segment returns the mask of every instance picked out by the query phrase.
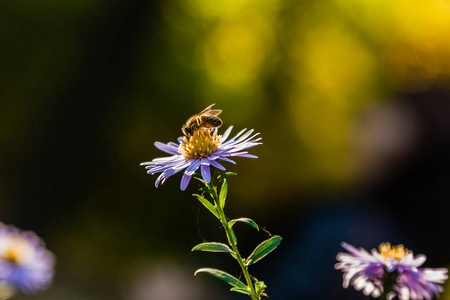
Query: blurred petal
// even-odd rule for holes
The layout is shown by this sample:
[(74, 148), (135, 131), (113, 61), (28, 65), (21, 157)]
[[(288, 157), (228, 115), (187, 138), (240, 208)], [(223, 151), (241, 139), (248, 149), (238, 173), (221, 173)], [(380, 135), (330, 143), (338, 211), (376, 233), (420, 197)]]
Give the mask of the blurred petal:
[(370, 295), (373, 297), (379, 297), (384, 284), (381, 280), (385, 271), (391, 274), (397, 274), (396, 281), (394, 285), (394, 292), (390, 293), (388, 298), (393, 299), (396, 295), (400, 299), (404, 300), (409, 299), (430, 299), (434, 296), (438, 296), (443, 288), (437, 283), (442, 283), (448, 278), (447, 274), (448, 270), (444, 268), (438, 269), (426, 269), (416, 268), (425, 262), (426, 258), (423, 254), (413, 257), (412, 252), (406, 250), (403, 257), (397, 255), (393, 249), (400, 246), (403, 249), (402, 245), (391, 248), (390, 243), (386, 249), (378, 251), (374, 249), (369, 253), (363, 248), (358, 249), (348, 244), (343, 242), (342, 247), (346, 249), (349, 253), (339, 253), (337, 256), (338, 263), (334, 267), (343, 271), (344, 275), (343, 286), (347, 288), (350, 284), (357, 290), (362, 290), (365, 295)]
[(34, 233), (30, 231), (22, 231), (14, 226), (6, 225), (0, 222), (0, 251), (8, 251), (13, 255), (14, 259), (9, 261), (5, 261), (3, 256), (5, 253), (0, 253), (0, 283), (3, 287), (6, 285), (23, 293), (35, 294), (39, 291), (47, 289), (53, 279), (54, 271), (55, 258), (53, 254), (45, 248), (44, 242)]

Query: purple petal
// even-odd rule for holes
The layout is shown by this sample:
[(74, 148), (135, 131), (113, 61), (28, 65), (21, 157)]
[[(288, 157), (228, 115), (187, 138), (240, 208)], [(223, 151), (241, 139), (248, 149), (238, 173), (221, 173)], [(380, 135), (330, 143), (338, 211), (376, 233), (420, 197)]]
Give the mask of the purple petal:
[(224, 143), (221, 144), (223, 145), (227, 145), (235, 143), (235, 140), (244, 133), (247, 129), (246, 128), (242, 130), (237, 134), (229, 140)]
[(156, 173), (162, 172), (170, 168), (170, 166), (168, 165), (161, 165), (159, 166), (147, 166), (146, 169), (148, 169), (147, 173), (152, 175)]
[[(418, 267), (422, 265), (426, 260), (426, 256), (421, 254), (420, 254), (416, 256), (415, 256), (413, 260), (408, 264), (415, 267)], [(404, 261), (402, 260), (400, 263), (401, 263)]]
[(211, 179), (211, 176), (209, 164), (202, 164), (201, 167), (201, 172), (202, 176), (206, 183), (210, 183)]
[(173, 142), (170, 142), (166, 145), (173, 147), (174, 148), (178, 148), (179, 146), (180, 145)]
[(243, 142), (246, 138), (250, 136), (254, 130), (255, 129), (252, 129), (250, 130), (238, 139), (237, 139), (236, 143), (238, 143)]
[(187, 169), (186, 168), (185, 174), (191, 176), (193, 175), (200, 165), (201, 160), (199, 159), (195, 159)]
[(225, 142), (231, 132), (231, 131), (233, 127), (234, 126), (230, 126), (225, 132), (222, 136), (221, 141), (222, 143)]
[(223, 171), (224, 171), (227, 169), (224, 167), (219, 163), (215, 160), (211, 160), (209, 161), (212, 166)]
[(171, 156), (173, 157), (166, 158), (154, 159), (151, 164), (144, 168), (148, 169), (147, 173), (152, 174), (153, 174), (165, 171), (169, 169), (179, 170), (187, 167), (191, 164), (190, 160), (186, 161), (183, 156)]
[(368, 253), (367, 251), (361, 248), (359, 250), (351, 245), (347, 243), (343, 242), (341, 244), (342, 247), (352, 254), (356, 256), (360, 256), (360, 252)]
[(164, 172), (160, 174), (155, 182), (155, 186), (157, 189), (159, 185), (162, 180), (166, 178), (165, 177)]
[[(45, 290), (51, 282), (53, 277), (53, 269), (55, 261), (54, 255), (45, 248), (45, 244), (34, 232), (28, 231), (23, 231), (13, 226), (4, 224), (0, 222), (0, 238), (3, 249), (18, 249), (17, 246), (25, 246), (31, 255), (27, 261), (22, 264), (7, 262), (2, 259), (0, 263), (1, 268), (0, 272), (2, 277), (1, 282), (1, 286), (7, 285), (7, 287), (28, 294), (33, 294), (41, 290)], [(20, 244), (14, 244), (18, 242)]]
[(175, 147), (167, 145), (163, 143), (159, 142), (156, 142), (154, 143), (155, 147), (164, 152), (169, 153), (167, 154), (177, 155), (179, 154), (178, 149), (178, 147), (175, 148)]
[(215, 160), (219, 158), (220, 157), (220, 153), (221, 153), (223, 152), (219, 150), (215, 152), (209, 156), (208, 157), (209, 160), (212, 161), (210, 160)]
[(181, 180), (180, 184), (180, 188), (183, 192), (186, 189), (192, 177), (192, 175), (188, 175), (185, 173), (184, 173)]
[(224, 157), (219, 157), (217, 158), (227, 162), (234, 164), (236, 164), (236, 162), (234, 162), (234, 161)]
[(235, 153), (231, 155), (234, 156), (239, 157), (254, 158), (258, 158), (257, 156), (250, 154), (246, 153), (248, 152), (243, 152), (241, 153)]

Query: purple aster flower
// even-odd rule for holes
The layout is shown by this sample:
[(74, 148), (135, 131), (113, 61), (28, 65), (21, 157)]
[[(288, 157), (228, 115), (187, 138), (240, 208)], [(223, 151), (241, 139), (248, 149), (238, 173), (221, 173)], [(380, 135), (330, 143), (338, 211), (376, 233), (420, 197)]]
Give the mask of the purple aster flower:
[(358, 249), (348, 244), (343, 242), (342, 247), (346, 249), (349, 253), (339, 253), (337, 256), (338, 263), (334, 267), (343, 271), (343, 285), (346, 289), (350, 284), (357, 290), (362, 290), (365, 295), (374, 297), (378, 297), (383, 293), (385, 288), (387, 294), (386, 299), (393, 299), (396, 295), (400, 300), (415, 299), (432, 299), (433, 296), (438, 296), (443, 289), (439, 284), (443, 284), (448, 277), (446, 268), (433, 269), (429, 268), (419, 268), (426, 260), (426, 255), (418, 255), (414, 257), (412, 252), (400, 245), (391, 247), (390, 243), (383, 243), (379, 246), (379, 250), (372, 249), (371, 254), (362, 248)]
[[(46, 249), (43, 241), (34, 233), (30, 231), (22, 231), (13, 226), (6, 225), (0, 222), (0, 292), (11, 291), (19, 291), (26, 294), (32, 294), (45, 289), (50, 285), (54, 273), (53, 269), (55, 261), (54, 255)], [(8, 298), (4, 294), (3, 297)]]
[(259, 133), (252, 135), (253, 131), (244, 129), (232, 138), (228, 140), (227, 139), (232, 129), (231, 125), (222, 136), (217, 134), (217, 128), (211, 129), (206, 129), (202, 128), (194, 132), (190, 138), (184, 137), (178, 138), (178, 143), (170, 142), (166, 144), (159, 142), (155, 142), (155, 146), (162, 151), (172, 155), (168, 157), (157, 158), (149, 162), (140, 163), (145, 166), (148, 174), (153, 174), (162, 172), (155, 182), (155, 186), (162, 184), (171, 176), (183, 170), (184, 170), (180, 185), (181, 191), (186, 189), (194, 173), (200, 168), (202, 177), (206, 183), (210, 183), (211, 179), (210, 166), (214, 167), (221, 170), (225, 170), (225, 167), (219, 163), (219, 160), (235, 164), (235, 162), (227, 157), (237, 156), (238, 157), (257, 158), (257, 156), (249, 154), (245, 150), (258, 145), (261, 138), (255, 138)]

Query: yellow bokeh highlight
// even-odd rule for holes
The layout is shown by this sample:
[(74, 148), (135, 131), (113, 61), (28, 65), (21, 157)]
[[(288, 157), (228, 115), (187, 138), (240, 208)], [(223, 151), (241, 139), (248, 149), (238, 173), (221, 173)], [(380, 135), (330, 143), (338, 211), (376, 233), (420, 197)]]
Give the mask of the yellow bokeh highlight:
[(299, 71), (303, 73), (301, 80), (305, 83), (307, 88), (320, 91), (322, 95), (326, 95), (332, 97), (349, 95), (362, 86), (366, 86), (371, 80), (375, 69), (373, 57), (366, 47), (356, 38), (346, 31), (331, 26), (311, 31), (302, 46), (302, 50), (298, 51), (299, 59), (303, 60), (303, 67)]
[(349, 130), (352, 119), (358, 105), (365, 100), (360, 98), (362, 93), (371, 84), (376, 69), (373, 56), (356, 37), (334, 25), (315, 28), (297, 47), (292, 47), (298, 51), (290, 53), (298, 63), (294, 79), (297, 83), (290, 92), (289, 99), (291, 107), (291, 119), (295, 121), (294, 126), (302, 143), (307, 147), (314, 158), (315, 168), (318, 172), (333, 177), (337, 180), (345, 180), (349, 175), (348, 160)]
[(306, 163), (311, 165), (307, 167), (312, 169), (311, 176), (323, 177), (326, 176), (335, 181), (347, 180), (350, 174), (348, 167), (348, 134), (351, 118), (352, 105), (348, 102), (346, 98), (336, 97), (325, 97), (313, 92), (307, 92), (301, 95), (293, 93), (291, 96), (291, 120), (294, 120), (294, 126), (297, 133), (297, 137), (307, 150), (308, 159)]
[(234, 19), (237, 17), (244, 15), (258, 14), (262, 13), (267, 15), (277, 11), (280, 5), (281, 0), (258, 1), (260, 0), (217, 0), (213, 1), (207, 0), (180, 0), (187, 4), (190, 13), (205, 20), (216, 19)]
[(255, 19), (250, 22), (238, 22), (230, 24), (230, 22), (222, 23), (210, 36), (204, 48), (204, 58), (206, 71), (212, 80), (221, 85), (228, 87), (238, 87), (248, 85), (257, 80), (264, 65), (266, 59), (272, 48), (272, 32), (269, 24), (262, 18)]
[(203, 0), (187, 0), (188, 4), (192, 6), (191, 8), (197, 12), (201, 17), (209, 18), (214, 17), (223, 17), (235, 15), (237, 13), (238, 13), (248, 5), (253, 0), (217, 0), (213, 1)]
[(185, 11), (192, 19), (192, 25), (198, 29), (202, 28), (201, 33), (203, 37), (197, 39), (197, 52), (203, 64), (204, 71), (209, 79), (219, 86), (232, 90), (238, 90), (244, 87), (255, 86), (266, 72), (267, 61), (273, 50), (276, 21), (280, 7), (280, 1), (276, 0), (264, 2), (253, 0), (220, 0), (216, 1), (196, 0), (178, 1), (179, 6), (166, 5), (165, 18), (171, 26), (182, 32), (190, 31), (184, 23), (185, 17), (178, 18), (179, 7), (183, 7)]
[(395, 77), (391, 83), (394, 88), (405, 91), (410, 92), (416, 91), (424, 89), (439, 80), (439, 77), (446, 76), (450, 73), (450, 37), (449, 33), (450, 23), (450, 3), (447, 1), (437, 0), (435, 1), (415, 1), (414, 5), (406, 1), (400, 1), (392, 6), (392, 18), (397, 25), (397, 38), (385, 49), (384, 54), (385, 61), (392, 67)]
[(380, 63), (385, 64), (385, 81), (391, 88), (403, 92), (415, 92), (420, 91), (436, 83), (440, 84), (448, 79), (450, 72), (450, 15), (450, 0), (419, 0), (411, 1), (403, 0), (387, 2), (363, 0), (346, 1), (342, 0), (335, 0), (347, 15), (363, 29), (364, 34), (369, 42), (379, 50)]
[[(176, 32), (174, 40), (191, 41), (195, 54), (192, 60), (186, 59), (201, 75), (196, 90), (197, 101), (205, 106), (213, 102), (222, 104), (235, 124), (252, 118), (258, 120), (260, 111), (264, 113), (267, 103), (281, 107), (278, 112), (281, 117), (270, 114), (272, 124), (289, 127), (293, 139), (301, 148), (302, 153), (295, 162), (307, 176), (292, 174), (300, 181), (341, 183), (350, 178), (355, 162), (350, 152), (352, 124), (360, 109), (369, 102), (378, 101), (393, 92), (417, 92), (437, 83), (444, 86), (450, 75), (450, 0), (416, 0), (412, 1), (334, 0), (297, 4), (292, 1), (258, 1), (254, 0), (228, 1), (187, 0), (171, 2), (164, 11), (166, 20)], [(189, 45), (178, 42), (175, 53), (182, 51), (180, 45)], [(265, 120), (270, 115), (266, 110)]]

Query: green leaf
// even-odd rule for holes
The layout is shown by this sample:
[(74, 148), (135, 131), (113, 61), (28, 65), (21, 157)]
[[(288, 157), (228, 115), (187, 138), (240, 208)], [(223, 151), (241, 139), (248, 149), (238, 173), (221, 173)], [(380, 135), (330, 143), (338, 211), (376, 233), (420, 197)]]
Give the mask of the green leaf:
[(214, 252), (218, 252), (235, 253), (226, 245), (221, 243), (213, 242), (207, 242), (199, 244), (198, 245), (194, 247), (191, 251), (201, 251)]
[(220, 219), (218, 212), (215, 206), (209, 201), (203, 197), (199, 195), (195, 194), (193, 195), (209, 210), (219, 219)]
[(236, 288), (243, 289), (247, 289), (247, 286), (238, 279), (235, 277), (221, 270), (216, 269), (212, 268), (202, 268), (197, 270), (194, 274), (194, 276), (198, 274), (199, 273), (207, 273), (220, 279), (226, 282)]
[(235, 234), (233, 230), (230, 227), (230, 237), (231, 241), (230, 241), (233, 245), (237, 245), (237, 239)]
[(209, 188), (203, 187), (199, 189), (200, 191), (205, 192), (211, 195), (212, 197), (213, 193)]
[(241, 222), (246, 223), (250, 225), (259, 231), (259, 227), (258, 226), (252, 219), (246, 218), (238, 218), (240, 219), (235, 219), (231, 220), (228, 224), (229, 224), (230, 228), (237, 222)]
[(254, 250), (247, 259), (246, 262), (247, 262), (247, 266), (249, 266), (255, 263), (263, 258), (268, 254), (274, 250), (280, 243), (282, 239), (280, 236), (276, 235), (264, 241), (255, 248)]
[(218, 183), (223, 180), (227, 178), (238, 174), (231, 172), (227, 172), (225, 173), (224, 173), (220, 175), (217, 177), (217, 181)]
[(203, 183), (204, 184), (206, 184), (202, 177), (196, 173), (194, 173), (193, 178)]
[(263, 281), (259, 281), (255, 279), (255, 287), (257, 295), (263, 295), (267, 297), (267, 293), (266, 295), (264, 292), (267, 287)]
[(251, 291), (250, 292), (247, 288), (243, 289), (245, 288), (238, 288), (234, 287), (229, 290), (231, 291), (237, 292), (245, 294), (252, 296), (253, 295)]
[(219, 204), (221, 208), (224, 208), (225, 204), (225, 201), (227, 196), (228, 184), (226, 179), (225, 178), (221, 188), (219, 198)]

